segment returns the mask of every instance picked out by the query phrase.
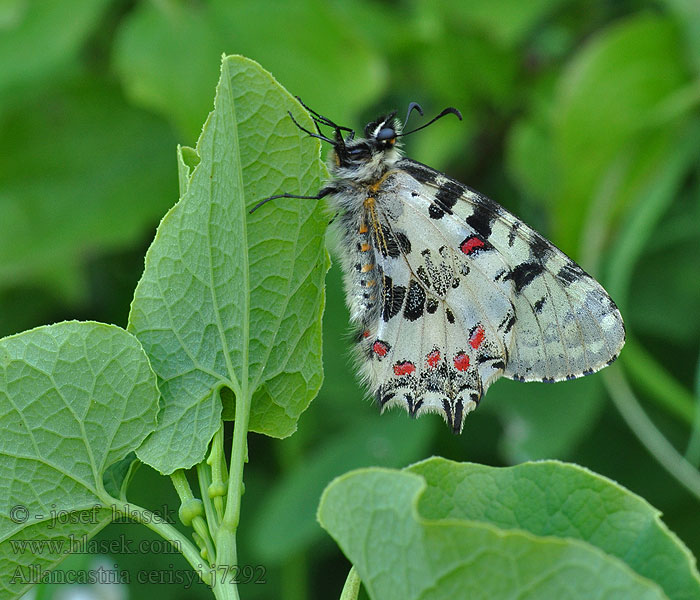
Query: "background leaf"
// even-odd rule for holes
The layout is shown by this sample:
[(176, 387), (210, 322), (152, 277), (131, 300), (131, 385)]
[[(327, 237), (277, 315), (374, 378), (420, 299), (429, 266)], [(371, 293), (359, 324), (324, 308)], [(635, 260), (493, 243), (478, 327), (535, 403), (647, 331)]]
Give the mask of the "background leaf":
[[(155, 427), (158, 402), (156, 379), (145, 354), (136, 339), (118, 327), (88, 322), (66, 322), (39, 328), (0, 340), (0, 424), (3, 434), (0, 444), (0, 472), (2, 508), (0, 512), (0, 571), (5, 575), (0, 582), (1, 590), (9, 597), (16, 597), (33, 579), (27, 570), (30, 564), (46, 570), (64, 558), (71, 543), (69, 537), (93, 536), (111, 520), (112, 513), (102, 479), (107, 470), (134, 450)], [(82, 521), (70, 522), (67, 514), (84, 510)], [(7, 574), (16, 574), (19, 567), (21, 576), (12, 583)], [(37, 546), (18, 547), (23, 541)], [(61, 517), (56, 521), (51, 520), (58, 512)]]
[[(69, 20), (62, 20), (66, 9), (59, 4), (26, 0), (10, 0), (2, 3), (0, 10), (0, 93), (0, 104), (11, 100), (13, 88), (42, 80), (50, 81), (58, 71), (67, 70), (94, 29), (109, 4), (109, 0), (73, 0)], [(52, 31), (53, 35), (46, 35), (47, 31)], [(61, 26), (55, 27), (59, 21)]]
[(417, 422), (406, 419), (380, 420), (370, 417), (359, 423), (356, 429), (334, 438), (332, 442), (323, 446), (310, 459), (298, 463), (266, 496), (256, 513), (251, 519), (254, 524), (250, 536), (265, 562), (276, 562), (293, 555), (311, 542), (320, 539), (323, 534), (315, 519), (316, 504), (326, 484), (335, 477), (354, 468), (379, 464), (389, 467), (404, 465), (425, 454), (434, 424), (427, 420)]
[[(345, 89), (344, 107), (364, 103), (381, 89), (386, 68), (378, 54), (367, 45), (361, 36), (352, 34), (357, 24), (334, 18), (334, 6), (314, 0), (298, 3), (276, 2), (252, 3), (213, 0), (204, 4), (178, 3), (141, 3), (120, 31), (115, 52), (115, 63), (130, 94), (139, 101), (172, 118), (183, 133), (190, 135), (197, 133), (210, 105), (210, 96), (207, 92), (216, 82), (216, 63), (222, 53), (238, 52), (258, 61), (273, 73), (284, 73), (283, 83), (295, 94), (304, 93), (305, 102), (327, 109), (339, 107), (337, 89)], [(343, 44), (343, 55), (323, 51), (328, 42)], [(173, 104), (172, 97), (177, 97), (180, 101)], [(360, 81), (362, 85), (347, 84)], [(325, 85), (316, 85), (320, 79)]]
[[(74, 298), (84, 286), (84, 278), (77, 269), (78, 261), (94, 247), (117, 248), (138, 239), (143, 233), (144, 224), (160, 216), (169, 204), (159, 199), (158, 190), (164, 187), (175, 190), (171, 165), (173, 140), (159, 121), (126, 105), (109, 86), (104, 87), (89, 79), (76, 78), (63, 84), (35, 94), (20, 107), (0, 113), (0, 134), (11, 149), (0, 165), (0, 200), (5, 230), (0, 239), (0, 276), (5, 283), (25, 284), (40, 281), (47, 282), (62, 295)], [(105, 131), (104, 122), (118, 118), (121, 127)]]

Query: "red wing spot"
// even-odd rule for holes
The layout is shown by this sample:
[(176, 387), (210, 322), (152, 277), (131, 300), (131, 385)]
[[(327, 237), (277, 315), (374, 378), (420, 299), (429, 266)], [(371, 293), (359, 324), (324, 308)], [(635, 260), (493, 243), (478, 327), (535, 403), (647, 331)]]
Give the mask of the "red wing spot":
[(466, 256), (472, 253), (476, 250), (484, 247), (485, 243), (482, 239), (477, 236), (472, 236), (474, 237), (466, 238), (460, 245), (460, 249)]
[(483, 328), (480, 324), (472, 334), (469, 341), (470, 344), (473, 349), (478, 349), (484, 339), (485, 333)]
[(366, 330), (362, 332), (362, 337), (365, 338), (369, 337), (370, 333), (370, 331), (368, 330)]
[(389, 349), (386, 343), (379, 341), (375, 341), (372, 347), (373, 352), (380, 357), (384, 357), (388, 353)]
[(426, 358), (427, 363), (430, 367), (434, 367), (438, 364), (441, 359), (440, 351), (436, 349), (429, 353)]
[(459, 371), (465, 371), (469, 368), (470, 362), (469, 357), (466, 353), (460, 352), (455, 356), (454, 363), (455, 368)]
[(409, 361), (404, 361), (395, 364), (393, 368), (396, 376), (401, 376), (410, 374), (414, 372), (416, 368), (414, 364)]

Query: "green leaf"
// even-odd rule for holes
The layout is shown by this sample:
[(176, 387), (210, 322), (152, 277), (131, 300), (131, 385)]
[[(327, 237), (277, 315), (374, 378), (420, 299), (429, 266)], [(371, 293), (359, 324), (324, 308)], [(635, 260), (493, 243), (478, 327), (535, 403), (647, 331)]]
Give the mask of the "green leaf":
[[(250, 216), (247, 211), (261, 199), (280, 193), (315, 194), (320, 187), (319, 143), (299, 131), (286, 113), (290, 109), (300, 123), (312, 129), (312, 121), (286, 91), (254, 61), (237, 56), (224, 58), (213, 112), (205, 124), (196, 149), (200, 161), (190, 176), (186, 193), (163, 219), (147, 255), (144, 274), (135, 291), (128, 327), (141, 341), (159, 378), (163, 407), (157, 430), (138, 451), (139, 458), (164, 474), (202, 462), (210, 439), (221, 423), (220, 390), (232, 418), (234, 394), (253, 395), (249, 429), (277, 437), (289, 436), (296, 429), (296, 421), (321, 386), (321, 315), (324, 302), (323, 283), (328, 264), (323, 235), (327, 220), (313, 200), (282, 200), (267, 204)], [(181, 174), (185, 163), (181, 155)]]
[[(111, 520), (110, 498), (102, 483), (107, 469), (129, 455), (155, 427), (158, 408), (158, 392), (155, 376), (138, 341), (121, 328), (92, 322), (65, 322), (42, 327), (0, 340), (0, 467), (0, 570), (4, 575), (0, 583), (0, 590), (12, 597), (20, 594), (25, 586), (12, 584), (7, 575), (20, 571), (26, 574), (30, 563), (48, 569), (58, 563), (69, 548), (69, 535), (91, 537)], [(52, 510), (66, 516), (82, 517), (82, 521), (66, 522), (52, 520)], [(24, 549), (18, 547), (22, 539), (38, 544)]]
[(664, 0), (664, 3), (671, 12), (675, 13), (678, 26), (682, 28), (685, 40), (687, 58), (691, 63), (697, 73), (700, 72), (700, 5), (694, 0)]
[(610, 481), (578, 466), (555, 462), (530, 463), (508, 468), (494, 468), (433, 458), (400, 472), (383, 469), (366, 469), (346, 474), (329, 485), (320, 502), (319, 519), (357, 569), (368, 592), (374, 600), (386, 598), (586, 598), (696, 598), (700, 592), (700, 579), (689, 551), (659, 520), (659, 513), (643, 500)]
[(95, 79), (79, 78), (24, 96), (22, 105), (0, 117), (0, 136), (8, 149), (0, 163), (0, 279), (4, 285), (20, 283), (48, 285), (73, 299), (80, 293), (83, 273), (79, 268), (86, 255), (98, 248), (102, 250), (120, 248), (142, 238), (145, 232), (173, 203), (169, 190), (175, 191), (171, 150), (174, 140), (165, 123), (151, 115), (127, 106), (121, 98), (116, 87)]
[(414, 465), (406, 470), (422, 475), (428, 486), (420, 500), (419, 511), (428, 519), (465, 518), (476, 521), (490, 523), (506, 530), (521, 529), (538, 536), (550, 536), (580, 540), (622, 560), (637, 573), (658, 583), (670, 598), (695, 598), (700, 594), (700, 580), (693, 557), (683, 544), (660, 519), (661, 513), (643, 499), (610, 480), (577, 465), (553, 461), (529, 463), (507, 468), (495, 468), (477, 464), (455, 463), (438, 457)]

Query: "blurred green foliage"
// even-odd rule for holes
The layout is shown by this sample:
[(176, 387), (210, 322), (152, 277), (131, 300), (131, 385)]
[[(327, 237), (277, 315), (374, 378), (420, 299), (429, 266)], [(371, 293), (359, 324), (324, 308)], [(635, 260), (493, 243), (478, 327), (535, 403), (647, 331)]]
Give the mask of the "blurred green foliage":
[[(265, 564), (267, 584), (242, 587), (245, 598), (321, 598), (338, 596), (349, 565), (313, 519), (317, 493), (335, 475), (362, 465), (402, 466), (432, 454), (495, 465), (545, 457), (572, 460), (619, 481), (663, 511), (665, 521), (697, 555), (700, 548), (699, 488), (700, 440), (700, 7), (694, 0), (540, 0), (336, 1), (120, 0), (6, 0), (0, 4), (0, 136), (4, 150), (0, 170), (0, 335), (65, 318), (88, 318), (125, 325), (133, 290), (143, 270), (143, 256), (160, 218), (177, 199), (176, 143), (193, 146), (212, 103), (222, 53), (241, 53), (262, 63), (283, 85), (321, 113), (358, 130), (380, 113), (418, 100), (430, 115), (451, 104), (464, 113), (464, 123), (446, 120), (407, 139), (407, 153), (491, 196), (541, 231), (601, 279), (622, 309), (630, 339), (613, 374), (549, 386), (501, 381), (491, 389), (479, 410), (468, 418), (462, 437), (451, 436), (436, 416), (412, 423), (403, 412), (378, 416), (349, 369), (347, 316), (337, 265), (329, 272), (324, 334), (325, 384), (290, 439), (279, 441), (251, 435), (239, 556), (246, 565)], [(171, 498), (168, 483), (142, 467), (131, 489), (135, 501), (154, 508)], [(142, 568), (142, 556), (111, 556), (121, 567)], [(168, 555), (149, 557), (149, 568), (165, 569), (178, 558)], [(629, 391), (651, 419), (637, 418)], [(148, 586), (132, 587), (133, 598), (152, 591)], [(202, 585), (187, 593), (209, 597)], [(110, 526), (101, 535), (118, 535)]]

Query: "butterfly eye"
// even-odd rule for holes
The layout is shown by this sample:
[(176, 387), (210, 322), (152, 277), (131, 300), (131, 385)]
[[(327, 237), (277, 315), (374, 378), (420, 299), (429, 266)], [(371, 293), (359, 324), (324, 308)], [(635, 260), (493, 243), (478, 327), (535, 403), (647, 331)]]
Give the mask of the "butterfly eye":
[(396, 132), (394, 128), (390, 127), (383, 128), (377, 133), (376, 138), (377, 141), (383, 141), (390, 140), (396, 137)]

